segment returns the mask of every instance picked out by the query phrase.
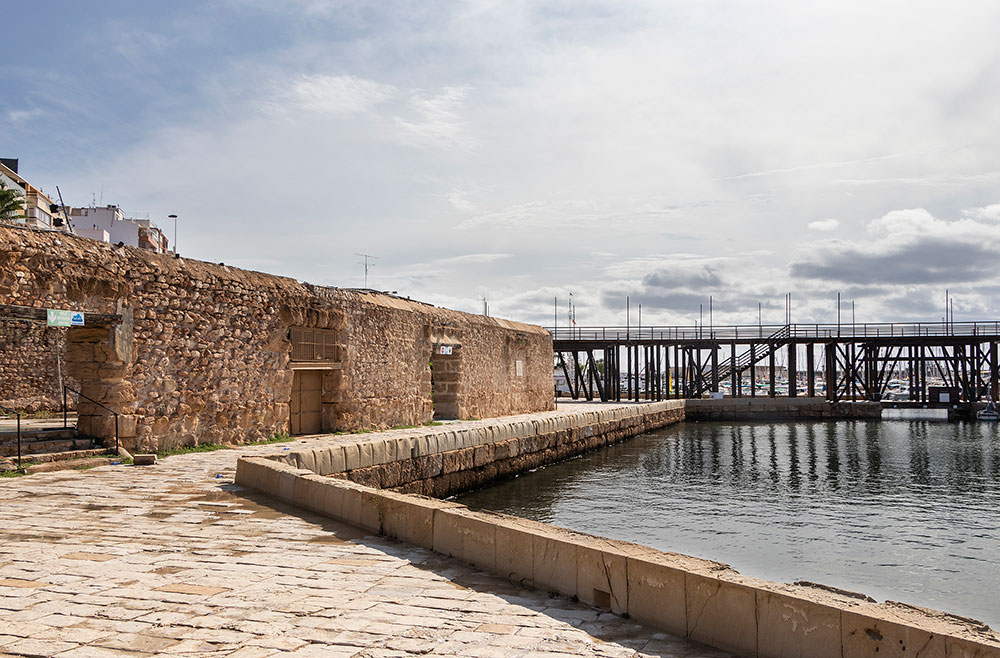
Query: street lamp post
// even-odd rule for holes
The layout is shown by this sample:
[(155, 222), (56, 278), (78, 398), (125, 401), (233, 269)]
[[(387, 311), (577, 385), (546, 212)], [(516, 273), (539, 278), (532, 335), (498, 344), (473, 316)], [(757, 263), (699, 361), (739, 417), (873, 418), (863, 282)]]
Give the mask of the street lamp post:
[(167, 216), (174, 221), (174, 248), (173, 250), (176, 257), (177, 254), (177, 214), (171, 214)]

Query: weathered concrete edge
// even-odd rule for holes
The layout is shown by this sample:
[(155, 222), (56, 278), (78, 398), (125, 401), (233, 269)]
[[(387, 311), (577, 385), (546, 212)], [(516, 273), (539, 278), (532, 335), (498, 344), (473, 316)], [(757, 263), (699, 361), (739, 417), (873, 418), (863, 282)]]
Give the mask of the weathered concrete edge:
[(982, 624), (941, 613), (888, 602), (883, 604), (815, 587), (777, 583), (746, 577), (722, 564), (657, 550), (636, 544), (597, 537), (507, 515), (471, 511), (462, 505), (427, 497), (384, 491), (329, 477), (263, 457), (248, 457), (238, 460), (236, 483), (371, 532), (394, 538), (456, 558), (526, 586), (557, 592), (618, 613), (626, 613), (659, 629), (741, 655), (768, 658), (791, 656), (884, 658), (887, 654), (975, 658), (1000, 658), (1000, 637)]
[(350, 442), (325, 442), (320, 445), (275, 454), (270, 457), (286, 464), (309, 470), (320, 475), (330, 475), (367, 468), (396, 461), (402, 461), (484, 445), (549, 434), (572, 429), (582, 429), (585, 433), (594, 426), (604, 423), (644, 417), (673, 410), (684, 410), (685, 400), (670, 400), (652, 403), (614, 406), (606, 409), (578, 412), (547, 412), (547, 417), (491, 419), (479, 425), (450, 429), (446, 426), (422, 429), (419, 434), (408, 433), (396, 436), (388, 433)]

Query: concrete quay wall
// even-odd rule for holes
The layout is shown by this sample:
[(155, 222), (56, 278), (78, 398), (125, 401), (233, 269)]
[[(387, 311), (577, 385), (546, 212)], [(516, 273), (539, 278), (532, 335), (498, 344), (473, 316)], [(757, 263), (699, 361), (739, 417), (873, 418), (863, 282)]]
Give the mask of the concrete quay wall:
[(720, 400), (704, 399), (696, 399), (686, 400), (686, 416), (687, 420), (725, 421), (805, 420), (822, 419), (877, 419), (881, 417), (882, 406), (880, 402), (857, 401), (830, 402), (823, 398), (816, 397), (780, 398), (761, 397), (753, 398), (725, 398)]
[[(619, 614), (626, 614), (665, 631), (744, 656), (775, 658), (792, 656), (884, 658), (919, 655), (946, 658), (1000, 658), (1000, 635), (977, 621), (894, 602), (878, 603), (866, 596), (810, 583), (784, 584), (746, 577), (724, 564), (589, 535), (507, 515), (472, 511), (460, 504), (403, 491), (450, 491), (452, 487), (493, 474), (489, 463), (526, 466), (538, 458), (559, 459), (598, 440), (623, 438), (683, 419), (689, 401), (670, 401), (574, 413), (550, 413), (529, 417), (483, 421), (460, 429), (428, 428), (409, 433), (324, 440), (315, 447), (238, 460), (236, 483), (361, 528), (454, 557), (524, 585), (569, 596)], [(394, 474), (392, 463), (413, 470), (408, 484), (398, 484), (407, 478)], [(383, 482), (395, 485), (399, 492), (380, 488)], [(445, 469), (468, 464), (472, 467), (444, 473)]]
[(454, 557), (523, 585), (575, 597), (594, 606), (633, 617), (659, 629), (743, 656), (770, 658), (798, 656), (817, 658), (876, 658), (912, 656), (950, 658), (1000, 658), (1000, 636), (979, 623), (892, 602), (879, 604), (866, 597), (807, 584), (774, 583), (745, 576), (723, 564), (656, 550), (636, 544), (597, 537), (507, 515), (470, 511), (463, 505), (423, 496), (387, 491), (320, 475), (269, 458), (240, 458), (235, 481), (270, 496), (367, 530)]
[(354, 444), (337, 444), (297, 450), (278, 457), (281, 462), (319, 474), (343, 478), (371, 487), (443, 498), (647, 432), (684, 420), (685, 401), (673, 400), (649, 404), (612, 407), (603, 410), (541, 418), (501, 420), (457, 430), (448, 430), (447, 426), (427, 430), (420, 436), (402, 436), (398, 438), (376, 438)]

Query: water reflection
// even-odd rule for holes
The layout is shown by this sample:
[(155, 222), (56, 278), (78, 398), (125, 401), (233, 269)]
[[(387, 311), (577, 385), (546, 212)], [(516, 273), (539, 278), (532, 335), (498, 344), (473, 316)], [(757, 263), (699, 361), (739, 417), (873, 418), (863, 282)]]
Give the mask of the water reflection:
[(952, 424), (923, 420), (747, 424), (693, 423), (669, 428), (463, 496), (460, 501), (473, 507), (499, 510), (594, 533), (729, 562), (745, 573), (778, 580), (806, 579), (971, 616), (1000, 626), (1000, 609), (995, 594), (1000, 581), (1000, 443), (997, 424)]

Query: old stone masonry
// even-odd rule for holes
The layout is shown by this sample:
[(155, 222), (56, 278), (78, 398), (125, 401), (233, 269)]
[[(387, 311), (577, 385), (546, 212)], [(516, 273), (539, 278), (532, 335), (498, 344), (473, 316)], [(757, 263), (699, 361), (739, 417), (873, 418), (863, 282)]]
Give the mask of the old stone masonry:
[(372, 291), (320, 287), (276, 276), (38, 230), (0, 226), (0, 306), (81, 311), (104, 322), (59, 330), (8, 319), (0, 326), (5, 355), (0, 360), (0, 404), (28, 409), (58, 405), (63, 382), (80, 391), (79, 428), (82, 433), (107, 439), (115, 434), (113, 411), (118, 413), (118, 433), (127, 448), (146, 451), (200, 443), (236, 443), (286, 433), (301, 434), (421, 424), (436, 418), (475, 418), (552, 409), (551, 337), (539, 327), (443, 309)]

